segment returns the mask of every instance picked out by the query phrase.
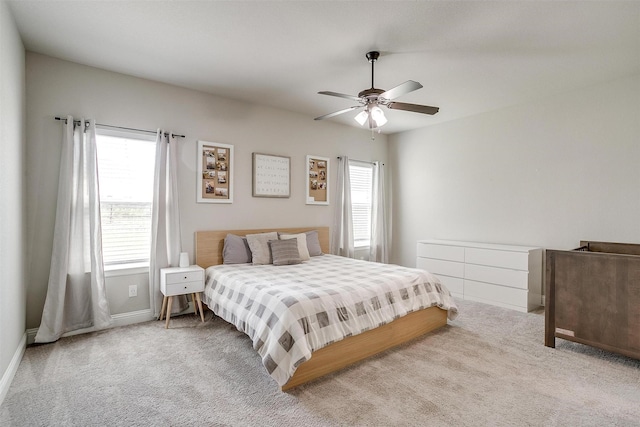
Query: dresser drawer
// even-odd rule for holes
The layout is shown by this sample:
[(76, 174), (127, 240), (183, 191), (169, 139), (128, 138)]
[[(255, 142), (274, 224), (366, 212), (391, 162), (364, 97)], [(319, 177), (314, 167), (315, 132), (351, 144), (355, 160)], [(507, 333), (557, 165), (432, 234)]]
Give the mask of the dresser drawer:
[(462, 278), (464, 276), (464, 264), (462, 263), (450, 261), (446, 261), (428, 258), (424, 258), (418, 257), (416, 263), (417, 267), (425, 270), (433, 274), (443, 275)]
[(180, 283), (166, 284), (165, 287), (165, 291), (163, 292), (165, 296), (169, 296), (187, 294), (204, 291), (204, 283), (201, 279), (197, 281)]
[(434, 274), (449, 291), (453, 294), (460, 297), (464, 294), (463, 279), (455, 277), (445, 276), (444, 275)]
[(493, 267), (471, 264), (465, 264), (465, 273), (464, 278), (476, 281), (501, 285), (509, 287), (518, 288), (528, 290), (528, 271), (515, 270)]
[(418, 243), (417, 252), (418, 257), (422, 257), (461, 262), (464, 262), (464, 247), (424, 243)]
[(167, 285), (172, 284), (177, 284), (186, 282), (201, 281), (203, 280), (203, 273), (202, 269), (197, 271), (192, 271), (178, 272), (166, 273), (165, 277), (165, 281)]
[(528, 271), (529, 259), (528, 252), (517, 252), (488, 249), (470, 248), (465, 248), (465, 262), (468, 264), (476, 264)]
[(510, 308), (515, 308), (526, 312), (528, 307), (528, 291), (524, 290), (474, 281), (464, 279), (464, 298), (468, 299), (491, 303), (501, 303), (498, 305), (504, 305)]

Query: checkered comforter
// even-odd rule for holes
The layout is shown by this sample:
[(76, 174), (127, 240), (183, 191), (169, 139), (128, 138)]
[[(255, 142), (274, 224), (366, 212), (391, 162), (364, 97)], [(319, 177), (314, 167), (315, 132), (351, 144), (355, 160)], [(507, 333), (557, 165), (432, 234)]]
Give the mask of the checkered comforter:
[(312, 352), (344, 338), (375, 328), (414, 311), (434, 306), (447, 310), (449, 319), (453, 319), (457, 314), (457, 308), (448, 290), (431, 274), (423, 270), (357, 260), (331, 255), (312, 257), (302, 264), (283, 266), (242, 264), (212, 266), (207, 269), (204, 301), (213, 312), (235, 326), (250, 337), (269, 374), (282, 386), (289, 380), (299, 365), (310, 358)]

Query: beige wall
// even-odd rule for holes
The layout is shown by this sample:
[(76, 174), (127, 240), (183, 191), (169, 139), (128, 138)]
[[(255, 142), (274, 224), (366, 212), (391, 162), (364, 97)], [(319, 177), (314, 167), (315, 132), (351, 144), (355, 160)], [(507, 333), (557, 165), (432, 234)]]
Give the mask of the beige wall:
[(389, 137), (390, 163), (396, 166), (393, 181), (394, 231), (393, 262), (415, 266), (416, 239), (434, 238), (531, 245), (560, 249), (576, 247), (581, 239), (640, 243), (640, 75), (630, 77), (563, 94), (537, 102), (496, 111)]
[[(31, 265), (27, 315), (27, 328), (39, 327), (46, 290), (51, 252), (62, 125), (53, 119), (56, 115), (92, 116), (100, 123), (152, 130), (159, 127), (187, 135), (180, 143), (179, 162), (179, 182), (183, 248), (194, 262), (194, 234), (195, 230), (300, 226), (330, 226), (332, 222), (332, 206), (305, 205), (305, 155), (310, 154), (329, 157), (333, 160), (330, 185), (334, 194), (336, 156), (344, 155), (363, 160), (386, 160), (387, 148), (386, 137), (380, 134), (373, 143), (369, 132), (325, 121), (317, 122), (308, 116), (222, 98), (178, 87), (110, 72), (27, 52), (27, 162), (29, 169), (27, 198), (29, 239), (28, 258)], [(235, 145), (235, 187), (233, 204), (196, 204), (196, 155), (197, 139)], [(251, 152), (291, 156), (291, 197), (287, 199), (251, 197)], [(117, 277), (108, 280), (108, 295), (115, 312), (125, 312), (149, 307), (144, 290), (138, 289), (137, 304), (128, 300), (128, 286), (140, 277)]]
[(0, 404), (3, 400), (24, 348), (26, 296), (25, 259), (25, 202), (24, 198), (25, 180), (25, 70), (25, 55), (23, 46), (9, 9), (4, 1), (0, 1), (0, 245)]

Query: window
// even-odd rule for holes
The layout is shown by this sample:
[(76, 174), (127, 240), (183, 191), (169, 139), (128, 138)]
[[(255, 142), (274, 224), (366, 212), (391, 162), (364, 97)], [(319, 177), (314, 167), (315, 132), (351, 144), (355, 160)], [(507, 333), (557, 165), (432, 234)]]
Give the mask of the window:
[(143, 264), (148, 264), (149, 260), (151, 233), (151, 214), (155, 160), (155, 135), (130, 132), (114, 131), (110, 129), (97, 128), (97, 149), (103, 248), (103, 257), (105, 266)]
[(365, 247), (370, 245), (371, 233), (371, 221), (373, 185), (373, 164), (349, 160), (349, 165), (352, 206), (352, 215), (355, 247)]

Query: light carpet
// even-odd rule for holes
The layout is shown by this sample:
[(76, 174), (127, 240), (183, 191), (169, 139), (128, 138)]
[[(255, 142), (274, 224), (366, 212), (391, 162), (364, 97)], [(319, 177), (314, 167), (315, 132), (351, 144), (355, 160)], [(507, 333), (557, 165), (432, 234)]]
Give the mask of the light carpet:
[(209, 313), (205, 324), (189, 314), (172, 319), (171, 328), (165, 331), (163, 322), (151, 322), (64, 338), (54, 344), (28, 347), (0, 411), (0, 426), (87, 426), (98, 425), (121, 426), (388, 426), (411, 425), (444, 426), (640, 426), (640, 361), (558, 339), (556, 350), (543, 346), (544, 317), (540, 312), (527, 314), (473, 302), (459, 300), (460, 316), (446, 327), (417, 340), (312, 383), (283, 394), (267, 374), (249, 339), (230, 325)]

